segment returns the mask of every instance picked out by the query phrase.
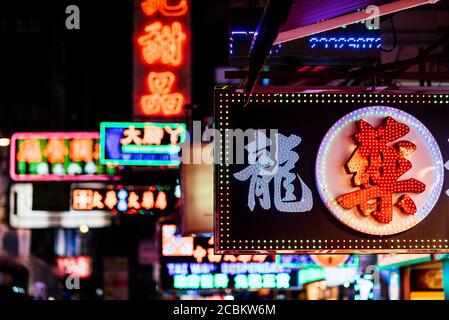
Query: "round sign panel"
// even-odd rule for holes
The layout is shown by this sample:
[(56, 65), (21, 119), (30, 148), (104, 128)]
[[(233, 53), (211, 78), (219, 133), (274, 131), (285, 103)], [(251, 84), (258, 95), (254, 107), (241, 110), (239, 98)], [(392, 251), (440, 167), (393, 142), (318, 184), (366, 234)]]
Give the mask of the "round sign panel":
[(436, 203), (442, 190), (444, 170), (441, 152), (433, 136), (421, 122), (411, 115), (401, 110), (383, 106), (374, 106), (356, 110), (345, 116), (335, 123), (325, 136), (319, 148), (316, 165), (316, 178), (318, 190), (323, 201), (332, 214), (344, 224), (363, 233), (375, 235), (390, 235), (402, 232), (411, 228), (427, 217)]

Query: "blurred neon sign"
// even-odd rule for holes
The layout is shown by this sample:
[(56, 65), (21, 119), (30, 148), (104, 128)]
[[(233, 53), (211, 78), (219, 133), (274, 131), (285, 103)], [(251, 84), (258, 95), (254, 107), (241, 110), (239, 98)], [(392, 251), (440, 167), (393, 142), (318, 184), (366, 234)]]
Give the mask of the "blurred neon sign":
[(113, 186), (101, 188), (76, 188), (72, 189), (72, 200), (71, 202), (72, 210), (77, 211), (107, 210), (116, 213), (137, 214), (158, 213), (174, 208), (174, 191), (171, 186), (154, 185), (156, 186), (139, 187), (133, 186)]
[(269, 289), (286, 289), (290, 288), (290, 276), (288, 273), (270, 274), (240, 274), (231, 279), (227, 274), (217, 273), (218, 274), (186, 275), (174, 275), (174, 283), (173, 287), (176, 289), (224, 289), (230, 287), (231, 280), (235, 284), (232, 286), (236, 289), (260, 289), (264, 288)]
[(10, 174), (12, 179), (16, 181), (57, 181), (66, 180), (70, 181), (83, 180), (95, 181), (112, 180), (118, 179), (116, 166), (110, 164), (106, 165), (100, 164), (99, 157), (100, 144), (99, 143), (99, 133), (95, 132), (37, 132), (35, 133), (17, 133), (12, 136), (11, 151), (10, 155), (11, 159)]
[(68, 276), (77, 277), (84, 279), (90, 277), (91, 273), (91, 261), (90, 257), (82, 256), (76, 257), (56, 257), (56, 266), (58, 273), (59, 277), (64, 277)]
[(194, 242), (192, 237), (182, 237), (176, 234), (176, 225), (162, 225), (162, 256), (168, 256), (166, 257), (175, 256), (192, 256), (194, 251), (193, 246), (194, 248)]
[[(136, 45), (140, 55), (140, 59), (143, 65), (147, 67), (151, 67), (151, 71), (147, 75), (145, 89), (148, 93), (141, 94), (138, 100), (139, 112), (145, 116), (160, 116), (164, 117), (177, 116), (181, 116), (184, 112), (184, 105), (187, 99), (184, 93), (179, 89), (178, 78), (181, 76), (180, 69), (188, 68), (189, 64), (185, 62), (184, 56), (187, 51), (188, 29), (184, 23), (188, 12), (189, 7), (186, 0), (182, 0), (175, 4), (168, 4), (166, 0), (146, 0), (141, 3), (142, 11), (146, 17), (152, 17), (159, 12), (160, 18), (148, 22), (144, 21), (144, 32), (137, 35)], [(157, 71), (153, 71), (155, 67), (159, 67)]]
[(159, 166), (179, 166), (180, 162), (180, 157), (181, 143), (185, 141), (186, 135), (186, 125), (183, 123), (168, 123), (150, 122), (146, 123), (118, 122), (104, 122), (100, 124), (100, 163), (105, 164), (132, 165)]

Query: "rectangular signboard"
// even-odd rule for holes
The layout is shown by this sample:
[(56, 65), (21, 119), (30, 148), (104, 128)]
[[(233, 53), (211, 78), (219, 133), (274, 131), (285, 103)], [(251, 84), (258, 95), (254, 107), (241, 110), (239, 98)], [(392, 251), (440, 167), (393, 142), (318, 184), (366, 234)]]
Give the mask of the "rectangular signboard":
[(183, 123), (173, 123), (147, 122), (143, 123), (121, 122), (104, 122), (100, 124), (100, 163), (105, 164), (148, 166), (166, 166), (177, 167), (180, 163), (180, 158), (179, 154), (181, 149), (180, 145), (186, 139), (186, 125)]
[(15, 133), (12, 137), (10, 159), (11, 163), (10, 168), (10, 174), (12, 179), (16, 181), (74, 181), (78, 180), (89, 181), (93, 181), (112, 180), (117, 179), (117, 167), (112, 165), (103, 165), (99, 163), (99, 132), (33, 132), (31, 133)]
[(174, 1), (144, 0), (134, 0), (134, 15), (133, 19), (134, 25), (133, 76), (133, 113), (136, 118), (150, 118), (154, 119), (173, 118), (185, 118), (185, 113), (184, 105), (191, 103), (191, 54), (190, 45), (191, 41), (190, 22), (191, 0)]
[(449, 93), (442, 91), (394, 91), (354, 88), (343, 90), (320, 88), (309, 89), (265, 87), (254, 92), (244, 108), (245, 94), (228, 88), (217, 89), (215, 99), (215, 118), (222, 142), (221, 158), (215, 169), (216, 211), (215, 231), (216, 239), (215, 249), (217, 254), (267, 252), (271, 253), (308, 252), (323, 253), (392, 252), (425, 253), (449, 251), (449, 215), (449, 183), (445, 175), (449, 166), (449, 129), (444, 119), (449, 119)]
[(239, 289), (287, 289), (296, 286), (297, 273), (290, 269), (277, 264), (273, 256), (263, 255), (214, 255), (213, 238), (209, 237), (182, 237), (175, 235), (176, 225), (163, 225), (162, 230), (162, 246), (161, 269), (162, 289), (198, 289), (226, 289), (230, 288)]
[(12, 227), (17, 228), (34, 229), (57, 228), (78, 228), (84, 225), (90, 228), (100, 228), (110, 226), (112, 215), (107, 211), (74, 211), (70, 209), (70, 185), (66, 186), (59, 182), (52, 182), (45, 185), (26, 183), (20, 183), (12, 184), (10, 192), (10, 210), (9, 221)]
[(175, 186), (169, 185), (128, 186), (119, 185), (93, 184), (77, 184), (72, 186), (71, 195), (71, 211), (108, 211), (114, 214), (126, 214), (130, 215), (134, 214), (145, 215), (160, 215), (168, 213), (172, 213), (176, 206), (178, 206), (179, 199), (175, 194)]

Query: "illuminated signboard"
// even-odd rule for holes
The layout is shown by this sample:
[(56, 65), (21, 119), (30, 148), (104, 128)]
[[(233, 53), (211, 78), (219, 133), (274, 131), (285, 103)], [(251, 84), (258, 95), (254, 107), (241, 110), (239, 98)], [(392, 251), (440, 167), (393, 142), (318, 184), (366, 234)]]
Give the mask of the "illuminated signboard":
[(156, 123), (152, 122), (142, 123), (116, 123), (104, 122), (100, 124), (100, 163), (105, 164), (153, 166), (170, 166), (177, 167), (180, 163), (180, 157), (181, 143), (186, 139), (186, 125), (182, 123)]
[(90, 257), (82, 256), (76, 257), (56, 257), (56, 267), (58, 272), (58, 276), (62, 278), (69, 276), (73, 277), (77, 277), (83, 279), (90, 277), (91, 273), (91, 261)]
[(74, 211), (70, 209), (70, 186), (60, 182), (46, 183), (48, 184), (16, 183), (11, 185), (10, 192), (10, 208), (9, 221), (12, 227), (16, 228), (35, 229), (58, 228), (78, 228), (81, 226), (87, 226), (90, 228), (100, 228), (110, 226), (112, 217), (110, 213), (106, 211)]
[(284, 267), (289, 268), (317, 268), (328, 267), (351, 268), (357, 268), (359, 265), (359, 260), (357, 255), (310, 255), (305, 254), (301, 255), (276, 255), (276, 259), (277, 263)]
[(164, 225), (162, 229), (162, 252), (161, 263), (163, 267), (162, 274), (162, 287), (166, 289), (224, 289), (228, 288), (241, 289), (258, 289), (262, 288), (273, 289), (285, 289), (296, 285), (296, 274), (289, 269), (278, 265), (271, 256), (261, 255), (214, 255), (213, 238), (207, 237), (181, 237), (175, 235), (176, 225)]
[(425, 93), (412, 91), (368, 91), (362, 88), (338, 91), (319, 88), (302, 92), (297, 88), (264, 87), (255, 90), (247, 106), (243, 107), (244, 94), (228, 88), (216, 89), (216, 124), (222, 139), (221, 163), (216, 164), (215, 173), (216, 207), (216, 249), (218, 254), (267, 252), (272, 253), (354, 253), (361, 252), (420, 253), (449, 252), (448, 215), (449, 197), (442, 191), (449, 188), (444, 176), (444, 163), (449, 159), (448, 128), (441, 120), (449, 117), (449, 94), (439, 91)]
[(116, 179), (117, 166), (105, 165), (100, 164), (99, 159), (100, 150), (99, 139), (99, 133), (93, 132), (37, 132), (35, 133), (17, 133), (12, 136), (10, 158), (10, 174), (12, 179), (16, 181), (50, 181), (73, 180), (88, 180), (92, 181)]
[[(365, 20), (352, 24), (339, 28), (304, 37), (283, 43), (273, 45), (266, 63), (283, 63), (287, 64), (293, 59), (302, 61), (307, 65), (311, 66), (315, 65), (360, 64), (367, 64), (374, 61), (380, 57), (382, 42), (380, 29), (367, 24)], [(263, 10), (238, 8), (231, 10), (229, 37), (229, 54), (230, 60), (233, 65), (247, 65), (252, 41), (262, 14)]]
[(108, 211), (115, 213), (152, 215), (166, 212), (170, 214), (177, 204), (178, 200), (175, 195), (175, 187), (168, 185), (138, 186), (123, 186), (119, 185), (99, 186), (77, 185), (72, 188), (71, 195), (71, 211), (96, 211), (94, 210)]
[(381, 268), (396, 268), (409, 265), (430, 261), (432, 258), (430, 254), (377, 254), (377, 265)]
[(191, 82), (190, 78), (191, 66), (190, 43), (190, 1), (184, 0), (175, 1), (167, 0), (135, 0), (134, 17), (135, 42), (134, 55), (134, 116), (158, 118), (171, 117), (182, 117), (184, 113), (184, 105), (190, 103)]

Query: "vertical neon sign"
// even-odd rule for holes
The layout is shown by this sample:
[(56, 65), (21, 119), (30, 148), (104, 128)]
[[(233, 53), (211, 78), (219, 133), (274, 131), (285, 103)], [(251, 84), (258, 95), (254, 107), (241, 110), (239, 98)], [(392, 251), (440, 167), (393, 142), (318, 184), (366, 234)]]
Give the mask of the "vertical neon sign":
[(134, 116), (163, 118), (168, 117), (182, 117), (184, 112), (184, 105), (190, 102), (190, 25), (189, 5), (187, 0), (136, 0), (135, 29), (134, 77)]

